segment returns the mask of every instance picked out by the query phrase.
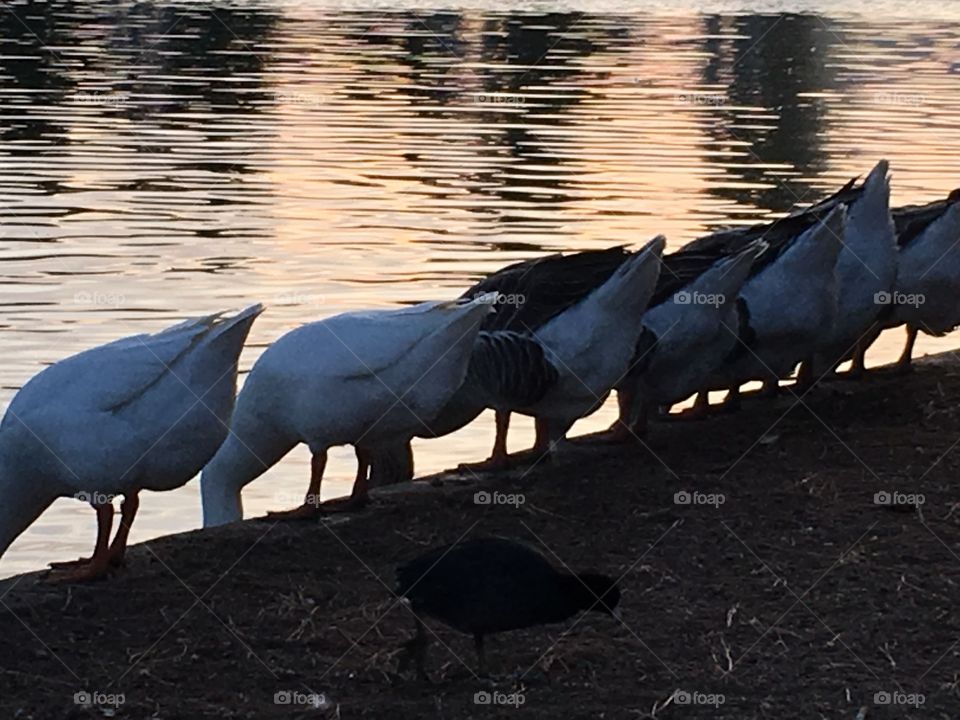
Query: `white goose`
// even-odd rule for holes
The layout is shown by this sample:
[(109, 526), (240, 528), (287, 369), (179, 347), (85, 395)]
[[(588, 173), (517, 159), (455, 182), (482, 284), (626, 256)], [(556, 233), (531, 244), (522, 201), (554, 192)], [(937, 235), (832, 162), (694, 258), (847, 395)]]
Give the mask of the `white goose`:
[[(837, 281), (835, 267), (843, 243), (846, 214), (846, 207), (839, 203), (822, 221), (814, 215), (790, 216), (770, 227), (764, 237), (766, 241), (783, 245), (777, 256), (748, 279), (740, 292), (740, 300), (746, 304), (751, 340), (749, 347), (711, 374), (708, 387), (729, 389), (728, 404), (735, 408), (741, 383), (762, 378), (768, 393), (777, 388), (780, 379), (790, 375), (809, 349), (816, 347), (823, 328), (833, 326), (837, 310)], [(795, 225), (805, 228), (797, 235)]]
[(907, 325), (907, 342), (898, 363), (899, 369), (905, 370), (910, 367), (915, 340), (919, 331), (930, 335), (941, 336), (960, 326), (960, 220), (960, 190), (954, 190), (947, 199), (933, 202), (923, 206), (910, 206), (896, 209), (893, 214), (897, 228), (900, 253), (894, 291), (889, 298), (891, 302), (890, 313), (884, 320), (884, 328)]
[(230, 436), (203, 471), (201, 480), (204, 526), (218, 525), (242, 519), (241, 489), (275, 464), (300, 442), (309, 446), (312, 456), (310, 485), (303, 506), (273, 516), (291, 519), (313, 517), (320, 509), (319, 496), (328, 448), (345, 444), (355, 445), (359, 468), (350, 501), (338, 509), (354, 508), (366, 502), (368, 461), (374, 449), (406, 442), (439, 412), (463, 381), (474, 342), (484, 316), (493, 311), (490, 295), (472, 301), (424, 303), (400, 310), (346, 313), (302, 326), (279, 338), (256, 362), (238, 396)]
[[(88, 350), (52, 365), (33, 377), (14, 397), (0, 425), (0, 555), (58, 497), (73, 496), (90, 501), (97, 513), (98, 535), (93, 558), (65, 564), (75, 569), (54, 579), (81, 580), (98, 578), (123, 561), (130, 528), (139, 505), (139, 490), (169, 490), (185, 484), (206, 464), (226, 437), (236, 391), (237, 361), (252, 323), (263, 309), (258, 304), (226, 320), (217, 315), (187, 321), (155, 334), (136, 335)], [(110, 545), (114, 495), (123, 495), (122, 518), (115, 538)]]
[[(569, 270), (580, 274), (580, 290), (555, 288), (557, 268), (546, 277), (534, 278), (526, 289), (528, 299), (550, 317), (538, 326), (530, 313), (520, 312), (519, 330), (492, 329), (481, 332), (473, 349), (466, 380), (432, 425), (434, 436), (452, 432), (477, 415), (480, 409), (492, 408), (496, 411), (497, 431), (493, 453), (487, 461), (464, 467), (486, 470), (502, 469), (510, 464), (506, 449), (507, 425), (512, 412), (535, 417), (537, 431), (534, 452), (555, 451), (574, 422), (598, 409), (614, 384), (626, 370), (642, 329), (639, 323), (628, 321), (641, 315), (656, 287), (665, 240), (661, 235), (634, 254), (621, 255), (618, 247), (596, 255), (568, 256)], [(582, 295), (574, 302), (563, 301), (563, 309), (554, 313), (561, 296), (571, 299), (577, 294)]]
[(809, 377), (828, 372), (846, 359), (853, 357), (851, 372), (855, 375), (862, 372), (865, 352), (873, 338), (884, 305), (877, 300), (892, 292), (897, 273), (898, 251), (894, 225), (889, 208), (890, 186), (887, 160), (881, 160), (869, 174), (859, 192), (859, 196), (849, 204), (843, 247), (837, 261), (838, 312), (831, 328), (821, 342), (813, 364), (805, 363), (800, 372)]
[(605, 439), (618, 442), (643, 434), (652, 408), (681, 401), (699, 390), (711, 372), (739, 346), (742, 321), (736, 297), (749, 273), (755, 257), (767, 247), (762, 241), (753, 241), (736, 255), (713, 257), (695, 252), (677, 252), (664, 259), (663, 281), (655, 303), (642, 317), (643, 335), (636, 347), (629, 371), (616, 384), (620, 414)]
[(608, 279), (579, 302), (553, 318), (533, 333), (530, 338), (516, 338), (516, 342), (534, 342), (539, 353), (525, 353), (528, 358), (540, 358), (540, 366), (532, 368), (515, 362), (511, 370), (530, 374), (542, 383), (543, 393), (535, 400), (520, 401), (519, 397), (501, 397), (502, 408), (534, 417), (537, 422), (537, 442), (534, 451), (557, 451), (573, 423), (599, 409), (613, 387), (626, 373), (644, 328), (639, 321), (657, 286), (665, 238), (658, 236), (623, 262)]
[[(477, 470), (501, 469), (509, 465), (506, 442), (512, 408), (532, 405), (542, 398), (557, 375), (556, 370), (545, 362), (544, 349), (533, 336), (548, 322), (585, 298), (608, 279), (631, 254), (620, 245), (602, 250), (589, 250), (567, 255), (553, 254), (509, 265), (486, 277), (463, 293), (462, 298), (469, 298), (492, 292), (507, 302), (498, 303), (498, 311), (485, 319), (473, 349), (464, 383), (438, 415), (417, 433), (418, 437), (435, 438), (454, 432), (471, 422), (486, 408), (495, 408), (496, 434), (490, 459), (467, 466)], [(377, 453), (371, 465), (370, 484), (389, 484), (413, 479), (413, 451), (407, 444), (385, 448)]]

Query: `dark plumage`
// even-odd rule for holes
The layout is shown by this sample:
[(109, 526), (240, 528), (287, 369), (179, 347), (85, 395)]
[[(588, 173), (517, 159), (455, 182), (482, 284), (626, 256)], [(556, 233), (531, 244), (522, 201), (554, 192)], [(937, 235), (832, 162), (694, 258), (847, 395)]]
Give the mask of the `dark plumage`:
[(662, 259), (661, 271), (654, 294), (648, 308), (653, 308), (669, 300), (678, 292), (695, 280), (725, 256), (717, 253), (681, 249), (675, 252), (664, 255)]
[(960, 188), (952, 191), (947, 198), (935, 201), (922, 205), (911, 205), (895, 208), (891, 212), (895, 225), (898, 243), (901, 248), (908, 245), (925, 231), (929, 225), (941, 217), (953, 203), (960, 202)]
[[(716, 259), (741, 252), (753, 242), (761, 238), (768, 246), (758, 254), (751, 267), (751, 277), (756, 275), (771, 264), (798, 238), (813, 225), (824, 220), (838, 204), (850, 204), (862, 194), (862, 184), (857, 186), (855, 177), (834, 194), (811, 206), (771, 222), (719, 231), (690, 242), (674, 255), (690, 254), (712, 256)], [(672, 256), (666, 256), (665, 263)]]
[(533, 332), (557, 315), (577, 303), (609, 279), (630, 254), (620, 245), (608, 249), (584, 251), (568, 255), (555, 254), (509, 265), (483, 279), (464, 292), (461, 297), (470, 298), (496, 291), (503, 296), (523, 297), (523, 302), (496, 305), (497, 312), (488, 316), (481, 328), (486, 331), (510, 330), (523, 333)]
[(558, 378), (558, 372), (546, 357), (543, 347), (530, 336), (513, 331), (482, 332), (476, 340), (468, 369), (466, 382), (484, 389), (484, 405), (496, 407), (513, 402), (522, 406), (534, 404), (542, 398)]
[[(620, 245), (602, 250), (589, 250), (567, 255), (555, 254), (512, 264), (479, 281), (460, 296), (468, 299), (495, 291), (503, 298), (483, 323), (463, 387), (438, 416), (425, 422), (420, 437), (438, 437), (456, 431), (477, 417), (485, 409), (492, 406), (497, 412), (497, 436), (492, 456), (504, 453), (511, 408), (533, 405), (541, 399), (557, 378), (557, 373), (544, 356), (543, 349), (534, 341), (534, 334), (549, 321), (585, 298), (609, 278), (631, 254)], [(378, 449), (370, 463), (370, 487), (411, 480), (414, 474), (413, 457), (408, 442), (397, 446)]]
[(613, 615), (620, 598), (620, 592), (613, 578), (593, 573), (573, 574), (557, 569), (539, 553), (518, 542), (501, 538), (483, 538), (430, 550), (400, 567), (397, 572), (397, 595), (408, 601), (416, 617), (417, 634), (406, 646), (417, 664), (418, 675), (425, 677), (424, 664), (427, 644), (423, 616), (431, 617), (474, 637), (481, 673), (485, 671), (483, 639), (488, 634), (562, 621), (584, 610), (593, 610)]

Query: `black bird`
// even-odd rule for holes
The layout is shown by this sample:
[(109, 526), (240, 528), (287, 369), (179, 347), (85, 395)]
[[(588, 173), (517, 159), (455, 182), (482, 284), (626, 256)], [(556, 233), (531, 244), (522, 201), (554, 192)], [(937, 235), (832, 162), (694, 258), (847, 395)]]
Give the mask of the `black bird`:
[(397, 569), (397, 594), (409, 604), (415, 616), (416, 636), (405, 644), (408, 655), (403, 664), (412, 657), (416, 662), (419, 678), (426, 679), (425, 664), (428, 641), (422, 616), (432, 617), (462, 632), (473, 635), (481, 674), (485, 674), (484, 637), (489, 634), (562, 621), (582, 611), (591, 610), (613, 615), (620, 599), (620, 591), (614, 578), (594, 573), (575, 574), (557, 569), (539, 553), (525, 545), (509, 539), (490, 537), (431, 549)]

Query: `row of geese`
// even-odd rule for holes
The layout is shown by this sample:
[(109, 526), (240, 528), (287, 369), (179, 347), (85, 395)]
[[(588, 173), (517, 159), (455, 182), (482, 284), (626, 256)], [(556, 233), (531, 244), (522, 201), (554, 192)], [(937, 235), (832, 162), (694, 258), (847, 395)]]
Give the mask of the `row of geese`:
[[(888, 163), (882, 160), (860, 184), (855, 179), (828, 198), (773, 222), (714, 233), (666, 255), (662, 236), (633, 253), (622, 247), (564, 255), (552, 255), (512, 265), (480, 281), (455, 301), (424, 303), (398, 310), (347, 313), (304, 325), (277, 339), (256, 362), (237, 397), (237, 359), (261, 307), (257, 304), (231, 317), (220, 314), (187, 321), (160, 332), (124, 338), (57, 362), (28, 381), (14, 397), (0, 425), (0, 554), (59, 496), (88, 498), (98, 514), (98, 536), (93, 557), (58, 567), (52, 579), (79, 580), (100, 577), (122, 562), (140, 490), (169, 490), (185, 484), (200, 471), (204, 526), (218, 525), (242, 519), (241, 490), (302, 442), (312, 453), (310, 488), (303, 506), (272, 516), (303, 519), (322, 511), (352, 509), (365, 504), (369, 484), (412, 477), (411, 438), (443, 436), (464, 426), (489, 407), (496, 411), (496, 437), (491, 457), (481, 466), (495, 469), (507, 465), (506, 438), (511, 412), (536, 418), (536, 450), (557, 452), (573, 422), (595, 411), (615, 388), (620, 414), (607, 439), (622, 440), (643, 432), (650, 413), (698, 393), (727, 388), (734, 403), (741, 383), (760, 379), (771, 392), (799, 366), (797, 381), (808, 386), (849, 358), (861, 370), (866, 349), (882, 329), (906, 324), (909, 336), (900, 364), (908, 367), (917, 333), (944, 334), (960, 324), (960, 191), (925, 205), (890, 209)], [(318, 502), (328, 448), (346, 443), (355, 446), (359, 467), (351, 498), (336, 504)], [(122, 495), (121, 520), (113, 541), (114, 497)]]

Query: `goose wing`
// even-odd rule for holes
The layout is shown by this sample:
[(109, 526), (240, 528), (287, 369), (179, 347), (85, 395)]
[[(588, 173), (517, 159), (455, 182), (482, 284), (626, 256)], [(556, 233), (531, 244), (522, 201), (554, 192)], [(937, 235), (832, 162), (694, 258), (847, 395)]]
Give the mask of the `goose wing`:
[(825, 213), (827, 214), (831, 211), (839, 204), (851, 204), (861, 196), (863, 188), (863, 184), (857, 185), (860, 176), (851, 179), (839, 190), (833, 194), (805, 208), (796, 211), (790, 215), (802, 215), (815, 212), (818, 216)]
[(951, 192), (947, 198), (922, 205), (909, 205), (894, 209), (892, 213), (896, 229), (899, 247), (904, 247), (923, 234), (927, 227), (941, 216), (953, 203), (960, 202), (960, 187)]
[(779, 258), (791, 243), (817, 222), (822, 222), (838, 204), (849, 204), (856, 200), (862, 192), (863, 185), (856, 186), (857, 178), (853, 178), (839, 190), (830, 196), (806, 208), (794, 212), (771, 222), (719, 231), (695, 240), (682, 247), (681, 250), (711, 256), (716, 260), (743, 252), (754, 242), (762, 239), (766, 244), (766, 248), (756, 256), (750, 274), (755, 275)]
[(481, 332), (474, 345), (467, 373), (467, 381), (475, 388), (482, 389), (483, 403), (485, 407), (518, 408), (530, 406), (541, 400), (559, 378), (558, 370), (548, 359), (541, 344), (531, 336), (511, 331)]
[(218, 325), (219, 314), (189, 320), (157, 333), (131, 336), (85, 351), (60, 361), (42, 371), (25, 384), (10, 404), (7, 418), (14, 414), (23, 415), (31, 410), (52, 404), (77, 410), (113, 411), (133, 401), (167, 374), (173, 372), (171, 368)]
[(725, 256), (697, 250), (682, 249), (673, 253), (663, 256), (661, 270), (653, 297), (649, 303), (649, 307), (654, 307), (669, 299), (684, 287), (695, 280)]
[(594, 250), (565, 255), (556, 254), (511, 265), (482, 280), (464, 293), (463, 297), (471, 297), (488, 292), (496, 292), (516, 302), (500, 302), (496, 312), (488, 318), (483, 329), (492, 331), (505, 330), (520, 332), (531, 332), (581, 300), (606, 281), (630, 254), (622, 245), (602, 250)]

